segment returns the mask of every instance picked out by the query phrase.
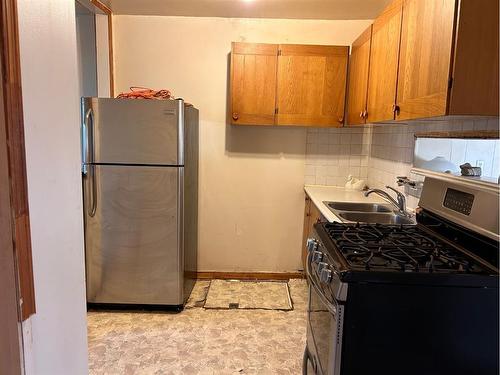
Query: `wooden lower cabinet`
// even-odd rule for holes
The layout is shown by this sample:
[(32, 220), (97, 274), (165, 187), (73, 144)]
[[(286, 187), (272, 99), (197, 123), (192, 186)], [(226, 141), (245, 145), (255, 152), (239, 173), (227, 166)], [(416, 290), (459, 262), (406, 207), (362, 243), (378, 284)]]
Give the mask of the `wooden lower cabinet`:
[(315, 223), (322, 222), (326, 221), (326, 220), (318, 209), (308, 196), (306, 196), (305, 201), (304, 217), (303, 232), (302, 257), (302, 261), (304, 270), (306, 269), (307, 249), (306, 243), (308, 238), (311, 236), (313, 230), (313, 226)]

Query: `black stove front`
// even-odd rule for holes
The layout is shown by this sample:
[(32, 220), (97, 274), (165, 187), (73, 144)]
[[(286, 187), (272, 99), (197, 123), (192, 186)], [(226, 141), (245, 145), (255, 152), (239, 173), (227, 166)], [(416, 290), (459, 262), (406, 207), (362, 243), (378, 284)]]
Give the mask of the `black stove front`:
[[(368, 374), (401, 375), (433, 375), (498, 374), (499, 326), (498, 269), (477, 255), (476, 250), (468, 246), (460, 246), (457, 242), (458, 236), (448, 238), (422, 224), (408, 226), (332, 223), (315, 224), (315, 235), (311, 242), (307, 271), (310, 291), (308, 346), (320, 374), (349, 375)], [(482, 247), (486, 244), (476, 240), (471, 243)]]

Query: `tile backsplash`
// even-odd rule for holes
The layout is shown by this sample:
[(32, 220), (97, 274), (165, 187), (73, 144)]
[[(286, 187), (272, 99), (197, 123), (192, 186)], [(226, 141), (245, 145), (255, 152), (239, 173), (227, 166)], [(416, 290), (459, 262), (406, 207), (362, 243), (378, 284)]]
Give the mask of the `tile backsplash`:
[(305, 184), (322, 185), (344, 186), (349, 175), (366, 180), (368, 175), (368, 166), (370, 150), (371, 134), (371, 127), (359, 127), (355, 128), (308, 129), (307, 134)]
[[(409, 176), (413, 163), (415, 144), (415, 132), (441, 131), (494, 130), (499, 130), (499, 118), (450, 118), (445, 120), (411, 121), (407, 123), (368, 124), (362, 127), (323, 129), (308, 129), (307, 138), (305, 184), (320, 185), (344, 186), (349, 174), (355, 177), (366, 180), (368, 187), (396, 186), (396, 176)], [(413, 208), (418, 204), (418, 198), (408, 196), (408, 207)]]

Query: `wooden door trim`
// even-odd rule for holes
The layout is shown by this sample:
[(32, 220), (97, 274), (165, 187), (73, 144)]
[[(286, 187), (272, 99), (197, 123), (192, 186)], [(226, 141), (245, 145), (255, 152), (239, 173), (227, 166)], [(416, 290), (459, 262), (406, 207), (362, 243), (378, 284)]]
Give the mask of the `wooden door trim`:
[[(12, 183), (18, 170), (13, 168), (13, 157), (24, 156), (24, 148), (22, 156), (14, 147), (18, 144), (12, 138), (22, 134), (22, 127), (16, 129), (16, 125), (22, 124), (22, 114), (20, 106), (20, 81), (12, 78), (19, 78), (19, 54), (17, 24), (17, 0), (0, 0), (0, 18), (2, 22), (0, 40), (0, 181), (0, 321), (2, 325), (2, 332), (0, 336), (0, 374), (22, 374), (22, 358), (21, 354), (22, 346), (19, 325), (21, 318), (21, 310), (19, 306), (20, 295), (18, 269), (16, 262), (18, 256), (16, 238), (16, 200), (12, 193), (13, 186), (24, 187)], [(12, 130), (21, 130), (18, 133)]]
[(1, 0), (2, 14), (1, 49), (0, 53), (4, 69), (3, 80), (3, 98), (5, 113), (5, 130), (6, 134), (10, 189), (10, 200), (12, 217), (13, 247), (19, 283), (19, 300), (21, 304), (21, 319), (24, 320), (35, 313), (35, 297), (34, 288), (29, 215), (24, 134), (24, 126), (22, 100), (20, 59), (18, 25), (17, 0)]
[[(5, 374), (21, 374), (20, 342), (18, 332), (18, 324), (19, 316), (15, 261), (14, 256), (12, 225), (11, 203), (7, 144), (4, 98), (4, 85), (3, 78), (0, 82), (0, 302), (0, 322), (2, 322), (2, 333), (0, 336), (0, 373)], [(0, 73), (3, 77), (3, 59), (0, 59)], [(0, 8), (0, 15), (3, 15), (3, 2)]]

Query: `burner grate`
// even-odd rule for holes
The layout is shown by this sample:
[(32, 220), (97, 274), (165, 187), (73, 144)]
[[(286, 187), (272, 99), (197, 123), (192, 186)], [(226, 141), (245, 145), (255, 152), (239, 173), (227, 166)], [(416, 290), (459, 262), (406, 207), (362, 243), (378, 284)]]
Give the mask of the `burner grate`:
[(337, 248), (343, 255), (349, 264), (354, 267), (361, 267), (367, 270), (397, 270), (405, 272), (447, 272), (468, 273), (481, 272), (482, 269), (455, 248), (436, 238), (432, 238), (416, 226), (368, 224), (352, 224), (330, 223), (324, 225), (329, 236)]

